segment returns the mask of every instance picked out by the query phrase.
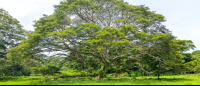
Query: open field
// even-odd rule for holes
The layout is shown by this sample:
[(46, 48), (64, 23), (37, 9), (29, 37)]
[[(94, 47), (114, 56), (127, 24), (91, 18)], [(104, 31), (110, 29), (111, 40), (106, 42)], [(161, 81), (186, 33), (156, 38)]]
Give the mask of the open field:
[[(55, 80), (46, 79), (41, 76), (23, 77), (7, 77), (5, 78), (1, 77), (0, 80), (0, 85), (200, 85), (200, 76), (198, 75), (176, 75), (172, 76), (161, 76), (161, 80), (157, 80), (157, 78), (153, 76), (143, 77), (139, 77), (138, 76), (136, 80), (129, 77), (130, 78), (109, 78), (111, 79), (106, 78), (102, 81), (96, 81), (95, 78), (82, 77), (72, 78), (59, 79), (54, 81)], [(150, 79), (151, 78), (153, 79)]]

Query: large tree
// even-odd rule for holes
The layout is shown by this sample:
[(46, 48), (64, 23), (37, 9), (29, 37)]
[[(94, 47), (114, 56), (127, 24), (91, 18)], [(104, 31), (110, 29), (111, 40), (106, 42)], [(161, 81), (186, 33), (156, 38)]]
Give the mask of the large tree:
[(66, 60), (75, 61), (79, 63), (90, 73), (97, 73), (103, 77), (106, 73), (125, 71), (130, 71), (129, 69), (133, 68), (137, 68), (142, 70), (149, 74), (156, 72), (171, 70), (176, 67), (178, 67), (181, 60), (181, 52), (189, 49), (194, 47), (192, 42), (187, 40), (177, 40), (166, 27), (161, 23), (167, 20), (160, 14), (150, 11), (149, 8), (142, 5), (140, 6), (134, 6), (127, 3), (122, 0), (64, 0), (60, 2), (60, 5), (56, 5), (54, 14), (50, 15), (45, 15), (39, 20), (34, 22), (35, 32), (28, 34), (28, 39), (21, 42), (22, 44), (8, 51), (10, 52), (7, 56), (11, 58), (13, 57), (21, 59), (37, 59), (42, 60), (42, 55), (46, 52), (54, 52), (54, 55), (49, 57), (62, 57)]

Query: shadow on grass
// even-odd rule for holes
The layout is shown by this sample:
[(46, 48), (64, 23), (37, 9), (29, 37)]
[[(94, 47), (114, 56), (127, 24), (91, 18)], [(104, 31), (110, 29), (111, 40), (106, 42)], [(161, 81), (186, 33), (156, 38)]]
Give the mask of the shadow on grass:
[(15, 81), (19, 80), (18, 77), (0, 77), (0, 81), (2, 82), (11, 81)]
[(43, 80), (41, 78), (35, 77), (0, 77), (0, 82), (5, 82), (9, 81), (14, 82), (26, 81), (33, 80)]
[[(168, 78), (162, 78), (159, 80), (169, 81), (194, 81), (192, 79), (180, 78), (170, 78), (172, 79)], [(154, 80), (158, 80), (159, 79), (152, 79)]]
[(121, 78), (117, 79), (111, 78), (113, 79), (106, 79), (104, 80), (111, 81), (122, 81), (131, 80), (135, 81), (133, 80), (137, 80), (150, 81), (148, 80), (157, 81), (192, 81), (192, 79), (180, 78), (159, 78), (161, 79), (153, 78), (139, 79), (130, 79), (126, 78), (120, 79)]

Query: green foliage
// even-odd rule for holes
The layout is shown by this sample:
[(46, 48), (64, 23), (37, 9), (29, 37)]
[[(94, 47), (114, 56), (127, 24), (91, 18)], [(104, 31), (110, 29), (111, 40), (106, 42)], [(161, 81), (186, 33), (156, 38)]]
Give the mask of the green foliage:
[(183, 55), (183, 59), (185, 63), (192, 61), (193, 61), (192, 57), (193, 55), (189, 53), (184, 53)]
[(5, 65), (1, 70), (3, 74), (3, 75), (8, 76), (30, 76), (31, 72), (29, 68), (21, 65), (19, 64), (12, 64), (10, 65)]
[(25, 32), (25, 31), (26, 30), (22, 29), (22, 25), (20, 25), (18, 20), (14, 18), (10, 15), (9, 14), (8, 12), (1, 8), (0, 9), (0, 58), (6, 58), (7, 50), (7, 49), (17, 46), (21, 40), (25, 38), (24, 36)]
[(54, 75), (61, 72), (59, 72), (60, 70), (60, 68), (53, 66), (44, 66), (39, 68), (34, 67), (36, 68), (32, 68), (33, 73), (37, 74), (48, 75)]
[(93, 75), (100, 75), (100, 77), (106, 77), (106, 73), (104, 71), (104, 66), (102, 66), (101, 69), (98, 70), (93, 73)]
[(186, 71), (186, 73), (200, 73), (200, 59), (199, 50), (195, 50), (197, 51), (193, 51), (192, 53), (182, 54), (185, 56), (183, 58)]
[(193, 55), (200, 55), (200, 50), (195, 50), (197, 51), (193, 51), (192, 54)]
[(116, 67), (112, 67), (108, 69), (108, 73), (116, 73), (117, 72), (117, 68)]
[(186, 69), (187, 67), (187, 72), (200, 73), (200, 61), (196, 60), (195, 60), (193, 61), (192, 61), (185, 63)]

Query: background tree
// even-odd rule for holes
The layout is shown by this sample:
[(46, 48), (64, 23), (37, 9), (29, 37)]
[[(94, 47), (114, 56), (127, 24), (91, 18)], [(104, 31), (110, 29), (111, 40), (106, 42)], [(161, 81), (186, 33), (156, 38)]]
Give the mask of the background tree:
[[(22, 26), (23, 25), (19, 24), (19, 21), (11, 16), (8, 12), (1, 8), (0, 9), (0, 70), (4, 73), (6, 73), (6, 75), (10, 75), (7, 73), (11, 73), (9, 72), (4, 72), (6, 71), (3, 72), (4, 69), (8, 70), (11, 69), (13, 69), (13, 71), (11, 70), (9, 71), (15, 72), (16, 70), (12, 67), (23, 67), (18, 65), (20, 64), (13, 64), (9, 66), (6, 66), (8, 62), (7, 63), (8, 58), (6, 56), (7, 52), (8, 54), (8, 49), (15, 47), (19, 44), (21, 40), (25, 39), (25, 36), (24, 36), (27, 31), (26, 32), (23, 28), (22, 30)], [(13, 74), (16, 75), (16, 73)]]
[(194, 52), (185, 54), (183, 55), (188, 55), (183, 58), (185, 60), (186, 72), (186, 73), (190, 73), (194, 74), (195, 73), (199, 73), (200, 71), (200, 54), (199, 50), (195, 50), (197, 51), (192, 51)]
[(20, 25), (18, 20), (14, 18), (10, 15), (9, 14), (8, 12), (1, 8), (0, 11), (0, 58), (6, 58), (7, 49), (17, 46), (21, 40), (25, 38), (24, 35), (25, 30), (23, 28), (22, 30), (22, 25)]
[(9, 64), (4, 65), (4, 66), (1, 71), (3, 72), (3, 75), (8, 76), (15, 76), (13, 77), (22, 76), (30, 76), (31, 72), (30, 68), (26, 66), (21, 65), (17, 63), (13, 64), (7, 65)]

